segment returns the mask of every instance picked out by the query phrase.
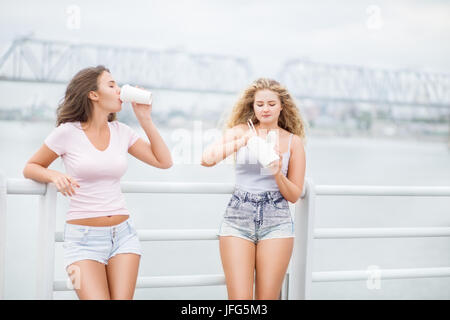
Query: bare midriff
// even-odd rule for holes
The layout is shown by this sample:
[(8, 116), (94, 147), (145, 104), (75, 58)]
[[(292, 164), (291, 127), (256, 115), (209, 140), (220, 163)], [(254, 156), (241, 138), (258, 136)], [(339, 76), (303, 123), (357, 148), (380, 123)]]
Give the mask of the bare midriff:
[(67, 221), (68, 224), (82, 225), (87, 226), (93, 226), (97, 227), (106, 226), (111, 226), (119, 224), (128, 219), (129, 215), (114, 215), (110, 216), (106, 216), (90, 218), (80, 219), (76, 219)]

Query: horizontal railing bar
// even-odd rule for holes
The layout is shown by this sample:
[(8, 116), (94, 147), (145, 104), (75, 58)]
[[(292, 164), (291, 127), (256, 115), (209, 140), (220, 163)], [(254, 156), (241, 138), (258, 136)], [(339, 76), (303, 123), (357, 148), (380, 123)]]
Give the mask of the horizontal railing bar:
[[(359, 238), (393, 238), (416, 237), (446, 237), (450, 236), (450, 227), (418, 227), (416, 228), (319, 228), (315, 229), (314, 236), (315, 239), (336, 239)], [(146, 229), (141, 230), (137, 230), (139, 240), (144, 241), (178, 241), (201, 240), (219, 240), (218, 229), (160, 229), (156, 230)], [(55, 232), (55, 242), (63, 242), (63, 232)]]
[(140, 240), (145, 241), (165, 241), (204, 240), (218, 240), (218, 229), (172, 229), (170, 230), (138, 230), (138, 236)]
[(450, 267), (440, 267), (436, 268), (425, 268), (403, 269), (388, 269), (366, 270), (335, 271), (317, 272), (312, 272), (312, 281), (316, 282), (351, 281), (370, 280), (378, 279), (382, 280), (391, 279), (401, 279), (424, 278), (446, 277), (450, 277)]
[(191, 275), (189, 276), (170, 276), (148, 277), (141, 277), (137, 282), (137, 288), (151, 288), (174, 287), (203, 286), (208, 286), (225, 285), (225, 275)]
[(234, 188), (234, 183), (203, 183), (205, 182), (198, 183), (188, 182), (190, 183), (176, 182), (129, 182), (125, 181), (121, 183), (122, 191), (125, 193), (177, 193), (200, 194), (229, 194), (233, 192)]
[[(234, 184), (230, 183), (202, 183), (165, 182), (155, 182), (123, 181), (121, 185), (122, 192), (127, 193), (173, 193), (208, 194), (229, 194), (233, 192), (234, 188)], [(25, 194), (44, 195), (46, 190), (46, 184), (37, 182), (29, 179), (7, 179), (7, 194)]]
[[(217, 275), (198, 275), (176, 276), (164, 276), (144, 277), (140, 277), (137, 279), (136, 288), (153, 288), (176, 287), (203, 286), (210, 286), (225, 285), (225, 275), (215, 274)], [(73, 290), (67, 286), (67, 280), (56, 280), (53, 284), (54, 291), (69, 291)]]
[(443, 187), (439, 186), (368, 186), (354, 185), (356, 186), (348, 185), (317, 185), (315, 188), (316, 195), (336, 195), (359, 196), (445, 196), (450, 196), (450, 187), (444, 186)]
[(415, 228), (316, 228), (314, 232), (314, 239), (335, 239), (358, 238), (393, 238), (416, 237), (450, 237), (450, 227), (419, 227)]
[(7, 179), (7, 194), (20, 194), (27, 195), (25, 194), (40, 195), (44, 195), (46, 192), (47, 184), (41, 183), (28, 179)]
[[(139, 241), (178, 241), (201, 240), (218, 240), (218, 229), (164, 229), (154, 230), (145, 229), (141, 230), (137, 230)], [(63, 242), (63, 232), (55, 232), (55, 242)]]
[[(420, 186), (416, 187), (406, 186), (359, 186), (337, 185), (319, 185), (315, 187), (316, 195), (350, 195), (373, 196), (450, 196), (450, 187), (432, 186)], [(234, 188), (234, 184), (230, 183), (210, 183), (202, 182), (198, 183), (168, 182), (154, 182), (122, 181), (121, 186), (123, 193), (178, 193), (201, 194), (229, 194), (233, 192)], [(45, 194), (46, 188), (46, 184), (36, 182), (29, 179), (7, 179), (7, 194), (30, 194), (41, 195)]]

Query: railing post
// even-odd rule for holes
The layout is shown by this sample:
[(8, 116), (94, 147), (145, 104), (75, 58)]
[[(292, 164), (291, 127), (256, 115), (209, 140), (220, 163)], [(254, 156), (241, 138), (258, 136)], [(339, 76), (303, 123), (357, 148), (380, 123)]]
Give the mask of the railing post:
[(49, 183), (46, 187), (46, 194), (40, 197), (40, 205), (38, 221), (37, 262), (37, 280), (36, 287), (37, 299), (53, 299), (54, 266), (55, 246), (55, 234), (56, 212), (56, 208), (57, 190), (54, 184)]
[(6, 229), (7, 211), (6, 201), (7, 199), (7, 186), (6, 179), (4, 175), (0, 173), (0, 300), (5, 299), (4, 293), (5, 289), (5, 283), (6, 261), (6, 235), (7, 227)]
[(289, 300), (289, 273), (286, 273), (283, 281), (279, 299), (282, 300)]
[(310, 179), (305, 179), (305, 196), (297, 201), (295, 208), (295, 236), (292, 260), (291, 271), (289, 278), (289, 299), (296, 300), (310, 299), (310, 295), (312, 280), (312, 268), (314, 228), (315, 202), (315, 187), (313, 183)]

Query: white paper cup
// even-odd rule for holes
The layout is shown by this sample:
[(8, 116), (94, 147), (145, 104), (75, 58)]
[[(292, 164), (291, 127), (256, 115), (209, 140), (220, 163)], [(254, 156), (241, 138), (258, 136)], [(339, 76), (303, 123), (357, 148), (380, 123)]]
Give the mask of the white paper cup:
[(131, 86), (127, 84), (122, 86), (120, 96), (120, 100), (123, 102), (135, 102), (141, 104), (151, 104), (152, 102), (152, 93), (149, 91)]
[(267, 167), (274, 161), (278, 160), (279, 158), (278, 154), (273, 149), (273, 147), (260, 137), (254, 136), (248, 140), (247, 145), (249, 151), (258, 161), (262, 167)]

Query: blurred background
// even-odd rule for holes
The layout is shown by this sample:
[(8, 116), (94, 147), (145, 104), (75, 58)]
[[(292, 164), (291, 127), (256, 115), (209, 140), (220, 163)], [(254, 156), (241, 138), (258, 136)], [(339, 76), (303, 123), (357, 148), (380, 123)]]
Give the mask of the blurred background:
[[(224, 162), (212, 168), (200, 167), (201, 150), (220, 135), (223, 123), (242, 91), (257, 77), (271, 77), (282, 83), (295, 98), (300, 112), (308, 124), (306, 144), (307, 178), (319, 185), (361, 185), (450, 186), (450, 3), (446, 1), (277, 1), (115, 1), (21, 1), (0, 2), (0, 172), (8, 178), (22, 178), (22, 168), (55, 126), (55, 111), (72, 76), (82, 68), (101, 64), (107, 66), (120, 86), (126, 83), (147, 88), (153, 92), (153, 118), (173, 155), (175, 165), (167, 171), (149, 167), (131, 157), (123, 181), (234, 182), (233, 163)], [(450, 266), (450, 243), (446, 237), (434, 238), (315, 240), (313, 271), (344, 270), (364, 270), (374, 265), (382, 269)], [(319, 197), (316, 210), (316, 227), (383, 227), (450, 226), (450, 199), (426, 197), (410, 199), (406, 197)], [(126, 194), (127, 203), (138, 229), (218, 228), (229, 195), (134, 195)], [(38, 196), (8, 196), (6, 268), (6, 299), (33, 299), (35, 290)], [(222, 273), (217, 241), (187, 242), (143, 242), (144, 255), (141, 261), (140, 276), (207, 274)], [(381, 288), (370, 290), (363, 281), (313, 283), (312, 299), (450, 299), (450, 278), (381, 280)], [(226, 299), (226, 286), (184, 288), (136, 289), (135, 299)], [(117, 117), (145, 136), (127, 103)], [(62, 231), (69, 200), (59, 195), (57, 229)], [(66, 278), (62, 263), (62, 247), (57, 243), (55, 269), (57, 279)], [(74, 292), (56, 292), (55, 299), (76, 299)], [(59, 158), (52, 166), (56, 170), (65, 170)]]

